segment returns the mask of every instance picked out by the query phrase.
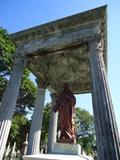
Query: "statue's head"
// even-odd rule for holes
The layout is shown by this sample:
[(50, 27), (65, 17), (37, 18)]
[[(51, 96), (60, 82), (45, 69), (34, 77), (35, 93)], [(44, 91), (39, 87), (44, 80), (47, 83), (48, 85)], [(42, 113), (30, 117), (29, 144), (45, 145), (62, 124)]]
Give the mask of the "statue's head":
[(65, 82), (63, 85), (63, 90), (66, 92), (72, 92), (69, 85), (67, 85), (69, 84)]
[(63, 85), (64, 90), (65, 89), (68, 89), (69, 87), (68, 83), (66, 81)]

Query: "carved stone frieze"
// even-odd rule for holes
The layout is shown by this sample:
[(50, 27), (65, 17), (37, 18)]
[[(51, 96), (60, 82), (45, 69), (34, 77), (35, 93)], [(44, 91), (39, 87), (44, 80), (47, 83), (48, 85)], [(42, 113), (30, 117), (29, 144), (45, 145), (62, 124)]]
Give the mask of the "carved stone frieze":
[(42, 38), (46, 38), (52, 35), (52, 36), (57, 33), (66, 32), (74, 30), (74, 28), (89, 24), (95, 22), (97, 20), (99, 20), (102, 33), (101, 31), (102, 40), (103, 39), (104, 39), (106, 35), (106, 18), (105, 13), (106, 15), (105, 6), (95, 9), (84, 12), (71, 16), (61, 19), (56, 21), (50, 22), (46, 24), (35, 27), (22, 31), (16, 33), (11, 35), (11, 38), (18, 44), (22, 43), (26, 41), (30, 41), (31, 39)]

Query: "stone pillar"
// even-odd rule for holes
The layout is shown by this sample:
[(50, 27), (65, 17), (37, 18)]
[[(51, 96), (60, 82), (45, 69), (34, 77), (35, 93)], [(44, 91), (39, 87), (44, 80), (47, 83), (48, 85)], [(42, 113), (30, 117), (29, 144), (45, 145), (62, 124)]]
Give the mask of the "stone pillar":
[(27, 151), (28, 143), (28, 134), (27, 132), (26, 137), (25, 142), (24, 142), (22, 147), (23, 151), (23, 155), (26, 155)]
[(30, 130), (29, 138), (28, 142), (27, 155), (35, 154), (39, 154), (40, 153), (39, 150), (40, 143), (41, 131), (42, 127), (43, 111), (44, 107), (45, 93), (45, 89), (43, 87), (39, 87), (37, 93), (36, 101), (35, 103), (33, 115), (32, 122)]
[[(52, 151), (52, 147), (55, 142), (56, 142), (57, 130), (57, 123), (58, 115), (57, 111), (56, 113), (52, 111), (51, 112), (50, 120), (49, 124), (48, 139), (48, 143), (47, 150), (48, 148), (48, 153), (51, 153)], [(55, 104), (57, 96), (56, 93), (51, 93), (52, 104), (52, 108)]]
[(89, 53), (91, 70), (92, 86), (92, 92), (93, 104), (93, 108), (95, 119), (96, 134), (97, 144), (97, 148), (99, 160), (120, 160), (120, 142), (119, 135), (115, 118), (112, 101), (108, 84), (107, 78), (106, 71), (103, 59), (103, 54), (99, 47), (99, 43), (93, 41), (89, 44), (90, 50), (90, 55)]
[(3, 99), (0, 108), (0, 160), (2, 160), (6, 144), (10, 129), (11, 125), (11, 121), (13, 116), (16, 104), (18, 94), (21, 82), (22, 77), (23, 75), (24, 65), (23, 61), (21, 57), (18, 58), (20, 59), (16, 59), (12, 74), (11, 76), (8, 84), (4, 94), (3, 97)]

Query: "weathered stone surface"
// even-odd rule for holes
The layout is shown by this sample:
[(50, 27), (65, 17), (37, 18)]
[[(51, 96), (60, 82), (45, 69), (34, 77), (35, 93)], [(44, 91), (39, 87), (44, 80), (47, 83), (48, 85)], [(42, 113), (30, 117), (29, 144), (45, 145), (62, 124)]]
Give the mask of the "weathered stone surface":
[(46, 81), (48, 81), (48, 89), (51, 90), (52, 88), (56, 91), (58, 91), (60, 90), (63, 83), (67, 81), (75, 93), (84, 92), (84, 91), (89, 92), (90, 90), (90, 71), (88, 65), (89, 65), (88, 56), (84, 53), (86, 53), (87, 47), (85, 44), (83, 47), (79, 48), (71, 49), (67, 49), (62, 51), (56, 52), (52, 55), (40, 56), (35, 56), (32, 58), (32, 62), (29, 65), (33, 72), (36, 74), (36, 70), (37, 72), (37, 77), (45, 77)]
[(11, 35), (11, 37), (16, 43), (18, 47), (18, 52), (20, 52), (23, 56), (27, 56), (31, 57), (31, 61), (29, 62), (28, 66), (33, 73), (34, 73), (37, 78), (45, 78), (48, 84), (47, 88), (51, 91), (52, 90), (59, 92), (61, 88), (60, 84), (67, 82), (71, 87), (74, 93), (78, 93), (89, 92), (91, 91), (90, 80), (90, 69), (88, 58), (87, 46), (88, 42), (92, 39), (100, 38), (101, 40), (104, 51), (104, 58), (106, 64), (106, 56), (107, 58), (106, 49), (106, 6), (105, 6), (85, 12), (62, 19), (29, 29)]
[(92, 82), (92, 91), (93, 105), (93, 109), (95, 118), (96, 134), (97, 144), (97, 148), (99, 159), (100, 160), (120, 160), (120, 140), (116, 122), (115, 117), (112, 101), (109, 88), (107, 79), (106, 70), (103, 59), (102, 51), (98, 42), (93, 41), (93, 42), (90, 43), (90, 58)]
[[(29, 57), (29, 61), (28, 65), (29, 69), (33, 72), (38, 79), (46, 80), (47, 88), (51, 91), (60, 92), (61, 86), (64, 82), (67, 82), (73, 91), (75, 93), (92, 92), (94, 113), (95, 113), (95, 118), (97, 141), (99, 160), (120, 160), (120, 142), (116, 124), (107, 80), (105, 72), (105, 65), (103, 68), (103, 58), (105, 63), (107, 71), (107, 44), (106, 36), (107, 32), (106, 19), (106, 6), (104, 6), (99, 8), (85, 12), (43, 25), (39, 26), (23, 31), (16, 33), (11, 35), (11, 37), (16, 43), (18, 47), (16, 54), (21, 55), (26, 58)], [(102, 48), (103, 57), (96, 51), (97, 47), (95, 48), (90, 45), (92, 41), (96, 42), (100, 41)], [(35, 137), (35, 141), (37, 145), (31, 143), (33, 148), (38, 145), (36, 136), (39, 140), (39, 137), (36, 133)], [(32, 153), (38, 152), (38, 146), (37, 149), (34, 149), (35, 152), (29, 152)], [(90, 50), (90, 63), (88, 56)]]
[(57, 127), (58, 113), (53, 112), (52, 109), (56, 102), (57, 97), (56, 93), (51, 93), (52, 104), (51, 111), (50, 119), (49, 123), (48, 138), (47, 152), (50, 153), (52, 152), (52, 148), (54, 143), (56, 143), (57, 135)]
[(35, 104), (33, 115), (32, 122), (30, 130), (29, 138), (28, 143), (27, 154), (38, 154), (40, 153), (39, 148), (40, 144), (41, 132), (42, 126), (43, 110), (44, 105), (45, 93), (45, 89), (41, 88), (38, 88), (38, 91)]
[(13, 69), (13, 71), (8, 84), (3, 97), (2, 102), (0, 106), (0, 160), (2, 160), (6, 144), (10, 129), (13, 116), (16, 104), (17, 98), (17, 97), (19, 90), (22, 78), (24, 67), (24, 63), (22, 59), (20, 58), (18, 59), (17, 59)]
[(64, 143), (54, 143), (52, 149), (52, 153), (56, 154), (60, 154), (75, 155), (81, 155), (81, 146), (78, 144), (76, 144), (72, 143), (74, 144)]
[[(53, 36), (57, 33), (58, 34), (64, 33), (63, 34), (69, 31), (71, 32), (71, 31), (75, 30), (76, 27), (80, 27), (81, 26), (90, 24), (95, 22), (98, 21), (100, 22), (101, 37), (104, 41), (105, 44), (106, 38), (106, 6), (104, 6), (84, 12), (74, 15), (67, 17), (51, 22), (38, 26), (28, 29), (12, 34), (11, 37), (16, 44), (20, 45), (28, 42), (29, 41), (37, 39), (43, 39), (50, 37), (55, 37)], [(104, 46), (106, 49), (106, 44)]]

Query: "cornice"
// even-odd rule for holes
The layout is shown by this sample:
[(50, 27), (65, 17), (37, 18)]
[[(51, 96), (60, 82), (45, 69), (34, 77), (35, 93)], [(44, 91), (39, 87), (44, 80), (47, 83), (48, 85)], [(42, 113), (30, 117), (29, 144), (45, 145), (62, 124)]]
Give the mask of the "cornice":
[(106, 33), (106, 6), (104, 6), (84, 12), (67, 17), (60, 19), (56, 21), (51, 22), (41, 25), (28, 29), (18, 32), (11, 34), (11, 37), (14, 42), (18, 45), (25, 42), (26, 41), (31, 41), (29, 40), (44, 38), (44, 39), (57, 33), (66, 32), (70, 30), (75, 28), (76, 27), (89, 24), (99, 20), (101, 29), (101, 35), (103, 39), (105, 39)]

